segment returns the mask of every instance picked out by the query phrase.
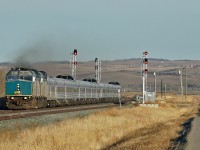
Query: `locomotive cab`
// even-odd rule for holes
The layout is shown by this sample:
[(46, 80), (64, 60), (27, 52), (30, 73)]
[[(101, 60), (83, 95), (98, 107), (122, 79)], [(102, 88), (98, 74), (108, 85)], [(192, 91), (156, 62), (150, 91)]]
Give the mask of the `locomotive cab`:
[(40, 99), (42, 96), (42, 100), (45, 100), (44, 96), (41, 90), (41, 86), (44, 86), (44, 81), (47, 77), (45, 73), (46, 72), (40, 72), (36, 70), (32, 69), (22, 68), (13, 68), (7, 73), (6, 78), (6, 91), (7, 107), (13, 109), (25, 109), (39, 107), (37, 106)]
[(24, 69), (25, 68), (15, 68), (17, 69), (12, 69), (7, 73), (6, 78), (6, 96), (19, 95), (25, 95), (30, 96), (32, 94), (31, 91), (32, 82), (35, 80), (36, 76), (32, 71)]

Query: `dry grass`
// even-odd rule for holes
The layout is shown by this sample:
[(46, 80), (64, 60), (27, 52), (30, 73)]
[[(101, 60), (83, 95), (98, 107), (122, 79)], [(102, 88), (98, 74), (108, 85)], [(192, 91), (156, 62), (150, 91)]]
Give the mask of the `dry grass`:
[(165, 96), (163, 96), (162, 100), (160, 95), (157, 96), (157, 100), (162, 101), (164, 101), (174, 103), (186, 103), (184, 104), (189, 103), (187, 104), (193, 103), (200, 102), (200, 98), (199, 95), (185, 95), (187, 96), (183, 95), (183, 96), (175, 94), (168, 94)]
[(167, 149), (170, 144), (170, 139), (178, 136), (177, 131), (181, 129), (180, 125), (183, 120), (187, 119), (190, 115), (185, 114), (194, 114), (196, 108), (179, 109), (167, 105), (164, 107), (156, 108), (142, 108), (138, 107), (134, 108), (118, 109), (114, 109), (103, 111), (101, 111), (86, 117), (73, 119), (60, 122), (53, 125), (46, 126), (42, 127), (34, 127), (34, 128), (22, 131), (9, 132), (1, 133), (0, 149), (5, 150), (17, 149), (42, 150), (40, 149), (47, 150), (66, 150), (68, 149), (73, 150), (79, 149), (83, 150), (88, 149), (94, 150), (95, 149)]
[(141, 93), (139, 92), (126, 92), (122, 91), (121, 93), (121, 97), (124, 98), (135, 98), (136, 95), (141, 95)]

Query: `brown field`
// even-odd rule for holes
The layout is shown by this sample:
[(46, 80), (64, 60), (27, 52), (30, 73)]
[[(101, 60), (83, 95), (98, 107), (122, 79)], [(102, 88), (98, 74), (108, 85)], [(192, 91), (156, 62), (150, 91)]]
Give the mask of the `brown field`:
[[(170, 140), (179, 136), (178, 131), (182, 130), (181, 124), (190, 118), (195, 116), (197, 112), (197, 104), (191, 102), (198, 97), (190, 97), (190, 104), (185, 107), (178, 108), (174, 103), (166, 103), (162, 101), (162, 103), (159, 108), (149, 108), (137, 107), (118, 109), (112, 109), (98, 112), (88, 116), (58, 122), (51, 125), (40, 127), (34, 127), (21, 131), (22, 130), (5, 132), (1, 132), (0, 149), (5, 150), (17, 149), (42, 150), (73, 150), (115, 149), (128, 149), (153, 150), (167, 149), (171, 145)], [(176, 96), (169, 96), (165, 99), (170, 101), (172, 100), (175, 102), (177, 98)]]
[[(149, 65), (148, 85), (154, 90), (154, 79), (153, 72), (158, 72), (164, 70), (176, 69), (174, 74), (157, 74), (157, 99), (160, 106), (159, 108), (144, 108), (138, 107), (119, 109), (114, 109), (98, 112), (89, 116), (62, 121), (48, 126), (38, 127), (33, 127), (29, 129), (6, 132), (1, 132), (0, 149), (5, 150), (17, 149), (48, 150), (53, 150), (57, 149), (62, 150), (68, 149), (73, 150), (79, 149), (83, 150), (88, 149), (142, 149), (153, 150), (167, 149), (171, 145), (170, 140), (179, 136), (178, 132), (182, 129), (181, 124), (190, 118), (195, 116), (197, 112), (197, 103), (200, 102), (200, 96), (194, 95), (180, 96), (180, 77), (177, 73), (180, 67), (188, 66), (187, 75), (188, 93), (193, 94), (198, 94), (200, 90), (200, 77), (199, 75), (200, 61), (164, 61), (161, 68), (161, 61), (157, 60), (150, 60)], [(117, 81), (121, 83), (122, 87), (122, 96), (131, 98), (137, 94), (141, 94), (142, 80), (140, 76), (140, 60), (120, 60), (116, 61), (102, 61), (102, 82)], [(46, 71), (49, 76), (55, 76), (59, 74), (70, 74), (70, 69), (69, 64), (61, 63), (39, 63), (33, 65), (36, 69)], [(95, 73), (94, 68), (94, 62), (84, 62), (77, 65), (77, 79), (81, 79), (91, 77), (93, 78)], [(0, 70), (0, 95), (5, 96), (5, 74), (11, 66), (3, 66)], [(164, 86), (166, 83), (166, 95), (160, 96), (160, 84), (162, 78)], [(187, 104), (180, 107), (176, 107), (181, 104)], [(183, 84), (185, 87), (185, 80), (183, 80)], [(133, 92), (123, 92), (125, 91), (135, 91)], [(174, 94), (168, 94), (172, 92)]]

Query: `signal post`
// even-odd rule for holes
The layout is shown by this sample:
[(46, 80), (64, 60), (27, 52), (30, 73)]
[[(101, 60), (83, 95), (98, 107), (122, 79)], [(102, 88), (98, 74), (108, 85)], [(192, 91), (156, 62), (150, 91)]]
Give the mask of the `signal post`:
[(142, 60), (142, 74), (143, 88), (143, 102), (142, 102), (144, 105), (146, 98), (145, 99), (145, 94), (147, 91), (147, 80), (148, 68), (147, 67), (148, 61), (147, 57), (148, 53), (146, 50), (144, 53), (143, 51)]
[(102, 61), (98, 60), (98, 58), (95, 58), (95, 76), (97, 83), (100, 83), (101, 77), (101, 62)]
[(75, 81), (76, 79), (76, 67), (77, 63), (76, 59), (77, 53), (77, 49), (74, 49), (73, 53), (72, 54), (72, 76), (74, 79)]

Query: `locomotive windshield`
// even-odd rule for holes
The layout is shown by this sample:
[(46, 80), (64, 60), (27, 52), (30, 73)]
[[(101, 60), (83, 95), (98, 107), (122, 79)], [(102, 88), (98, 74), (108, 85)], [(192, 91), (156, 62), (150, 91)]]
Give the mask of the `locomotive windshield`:
[(30, 71), (20, 71), (15, 70), (11, 71), (7, 74), (6, 79), (7, 80), (15, 80), (20, 79), (25, 80), (32, 81), (32, 75)]

